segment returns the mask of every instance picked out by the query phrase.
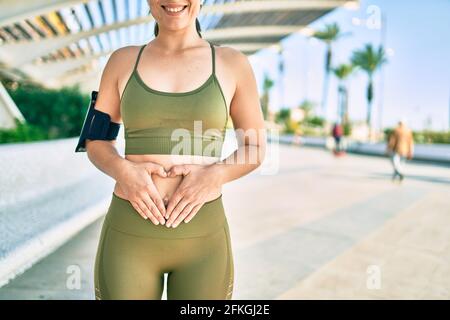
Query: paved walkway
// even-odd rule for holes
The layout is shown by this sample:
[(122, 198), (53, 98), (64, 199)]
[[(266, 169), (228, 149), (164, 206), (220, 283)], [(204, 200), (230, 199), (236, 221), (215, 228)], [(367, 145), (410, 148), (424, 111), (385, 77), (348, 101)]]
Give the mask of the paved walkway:
[[(229, 221), (235, 259), (235, 284), (234, 299), (345, 299), (427, 298), (450, 299), (450, 233), (448, 229), (450, 222), (450, 168), (417, 164), (407, 164), (407, 178), (401, 185), (390, 181), (390, 164), (387, 159), (352, 155), (336, 159), (324, 150), (284, 146), (280, 146), (280, 168), (276, 175), (262, 175), (257, 172), (224, 186), (224, 201)], [(100, 219), (61, 248), (0, 290), (0, 299), (93, 299), (92, 269), (101, 223)], [(82, 281), (81, 289), (69, 290), (66, 285), (70, 276), (66, 271), (77, 270), (78, 265)]]

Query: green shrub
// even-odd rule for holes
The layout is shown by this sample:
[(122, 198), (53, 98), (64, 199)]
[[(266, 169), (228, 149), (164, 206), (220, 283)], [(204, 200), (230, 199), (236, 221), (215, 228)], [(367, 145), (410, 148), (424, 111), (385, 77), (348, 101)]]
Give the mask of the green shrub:
[(58, 90), (54, 89), (48, 89), (35, 85), (25, 84), (13, 89), (9, 88), (8, 91), (14, 101), (24, 116), (27, 123), (22, 125), (13, 130), (3, 130), (1, 134), (0, 142), (41, 140), (74, 137), (79, 135), (89, 103), (90, 95), (81, 93), (77, 86), (63, 88)]
[(322, 137), (325, 135), (322, 128), (316, 127), (314, 127), (302, 126), (301, 132), (302, 130), (302, 135), (306, 136), (317, 137)]
[[(437, 144), (450, 144), (450, 131), (445, 132), (445, 131), (442, 132), (426, 130), (424, 131), (415, 131), (413, 132), (413, 136), (415, 143), (426, 144), (436, 143)], [(394, 129), (390, 128), (388, 128), (384, 130), (385, 138), (387, 140)]]
[(446, 144), (450, 144), (450, 131), (444, 132), (438, 132), (426, 130), (426, 131), (419, 132), (415, 132), (413, 133), (414, 137), (414, 140), (418, 142), (419, 143), (431, 143)]
[(0, 143), (28, 142), (29, 141), (42, 140), (46, 139), (46, 132), (40, 128), (36, 126), (25, 123), (21, 123), (19, 120), (15, 119), (16, 125), (16, 129), (0, 129)]
[(344, 122), (343, 128), (343, 132), (344, 136), (348, 136), (347, 137), (351, 135), (352, 131), (352, 127), (350, 123), (346, 122), (345, 124)]
[(280, 123), (285, 123), (289, 118), (290, 120), (290, 109), (288, 108), (284, 108), (280, 110), (276, 113), (275, 120), (275, 122)]
[(384, 130), (384, 137), (386, 141), (388, 140), (394, 129), (392, 128), (387, 128), (385, 129)]
[(309, 117), (304, 119), (303, 122), (306, 125), (314, 127), (323, 127), (325, 123), (325, 119), (317, 116), (312, 116), (314, 117)]
[(284, 123), (285, 127), (284, 128), (284, 133), (289, 134), (294, 134), (299, 128), (299, 123), (290, 119), (286, 119)]

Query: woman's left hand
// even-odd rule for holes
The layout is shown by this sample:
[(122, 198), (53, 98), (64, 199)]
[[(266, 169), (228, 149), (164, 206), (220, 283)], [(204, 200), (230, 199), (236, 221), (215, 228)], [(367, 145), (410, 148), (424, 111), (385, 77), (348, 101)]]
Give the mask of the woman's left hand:
[(220, 191), (222, 183), (221, 184), (220, 176), (217, 171), (217, 165), (214, 164), (210, 165), (185, 164), (181, 165), (174, 165), (169, 171), (167, 177), (174, 177), (178, 175), (183, 175), (183, 179), (174, 193), (170, 198), (167, 205), (165, 217), (167, 219), (166, 226), (176, 228), (181, 221), (189, 222), (208, 199), (211, 195), (216, 194)]

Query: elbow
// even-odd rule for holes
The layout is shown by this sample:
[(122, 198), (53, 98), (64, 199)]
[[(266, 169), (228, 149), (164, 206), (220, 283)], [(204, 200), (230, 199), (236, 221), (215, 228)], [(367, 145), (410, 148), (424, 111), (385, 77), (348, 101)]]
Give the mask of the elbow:
[(85, 147), (86, 153), (89, 159), (92, 163), (94, 149), (93, 146), (93, 140), (86, 139)]
[[(91, 161), (96, 156), (94, 155), (101, 152), (105, 152), (102, 150), (109, 149), (115, 149), (116, 147), (115, 142), (116, 144), (116, 140), (104, 140), (86, 139), (86, 152), (88, 156)], [(103, 155), (99, 155), (100, 158)]]

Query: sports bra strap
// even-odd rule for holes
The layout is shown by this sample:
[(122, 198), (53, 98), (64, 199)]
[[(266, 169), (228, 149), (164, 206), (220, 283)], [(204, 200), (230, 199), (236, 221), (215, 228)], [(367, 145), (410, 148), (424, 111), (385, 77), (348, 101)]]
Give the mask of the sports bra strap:
[(212, 73), (214, 76), (215, 72), (215, 52), (214, 45), (210, 42), (208, 41), (210, 45), (212, 54)]
[(145, 43), (144, 45), (142, 45), (139, 51), (134, 67), (134, 71), (136, 71), (141, 55), (143, 50), (146, 45)]
[[(214, 45), (210, 42), (208, 41), (210, 45), (211, 49), (212, 57), (212, 73), (214, 76), (215, 72), (215, 52)], [(142, 52), (146, 45), (145, 43), (144, 45), (142, 45), (139, 51), (134, 67), (134, 71), (136, 71), (138, 65)]]

